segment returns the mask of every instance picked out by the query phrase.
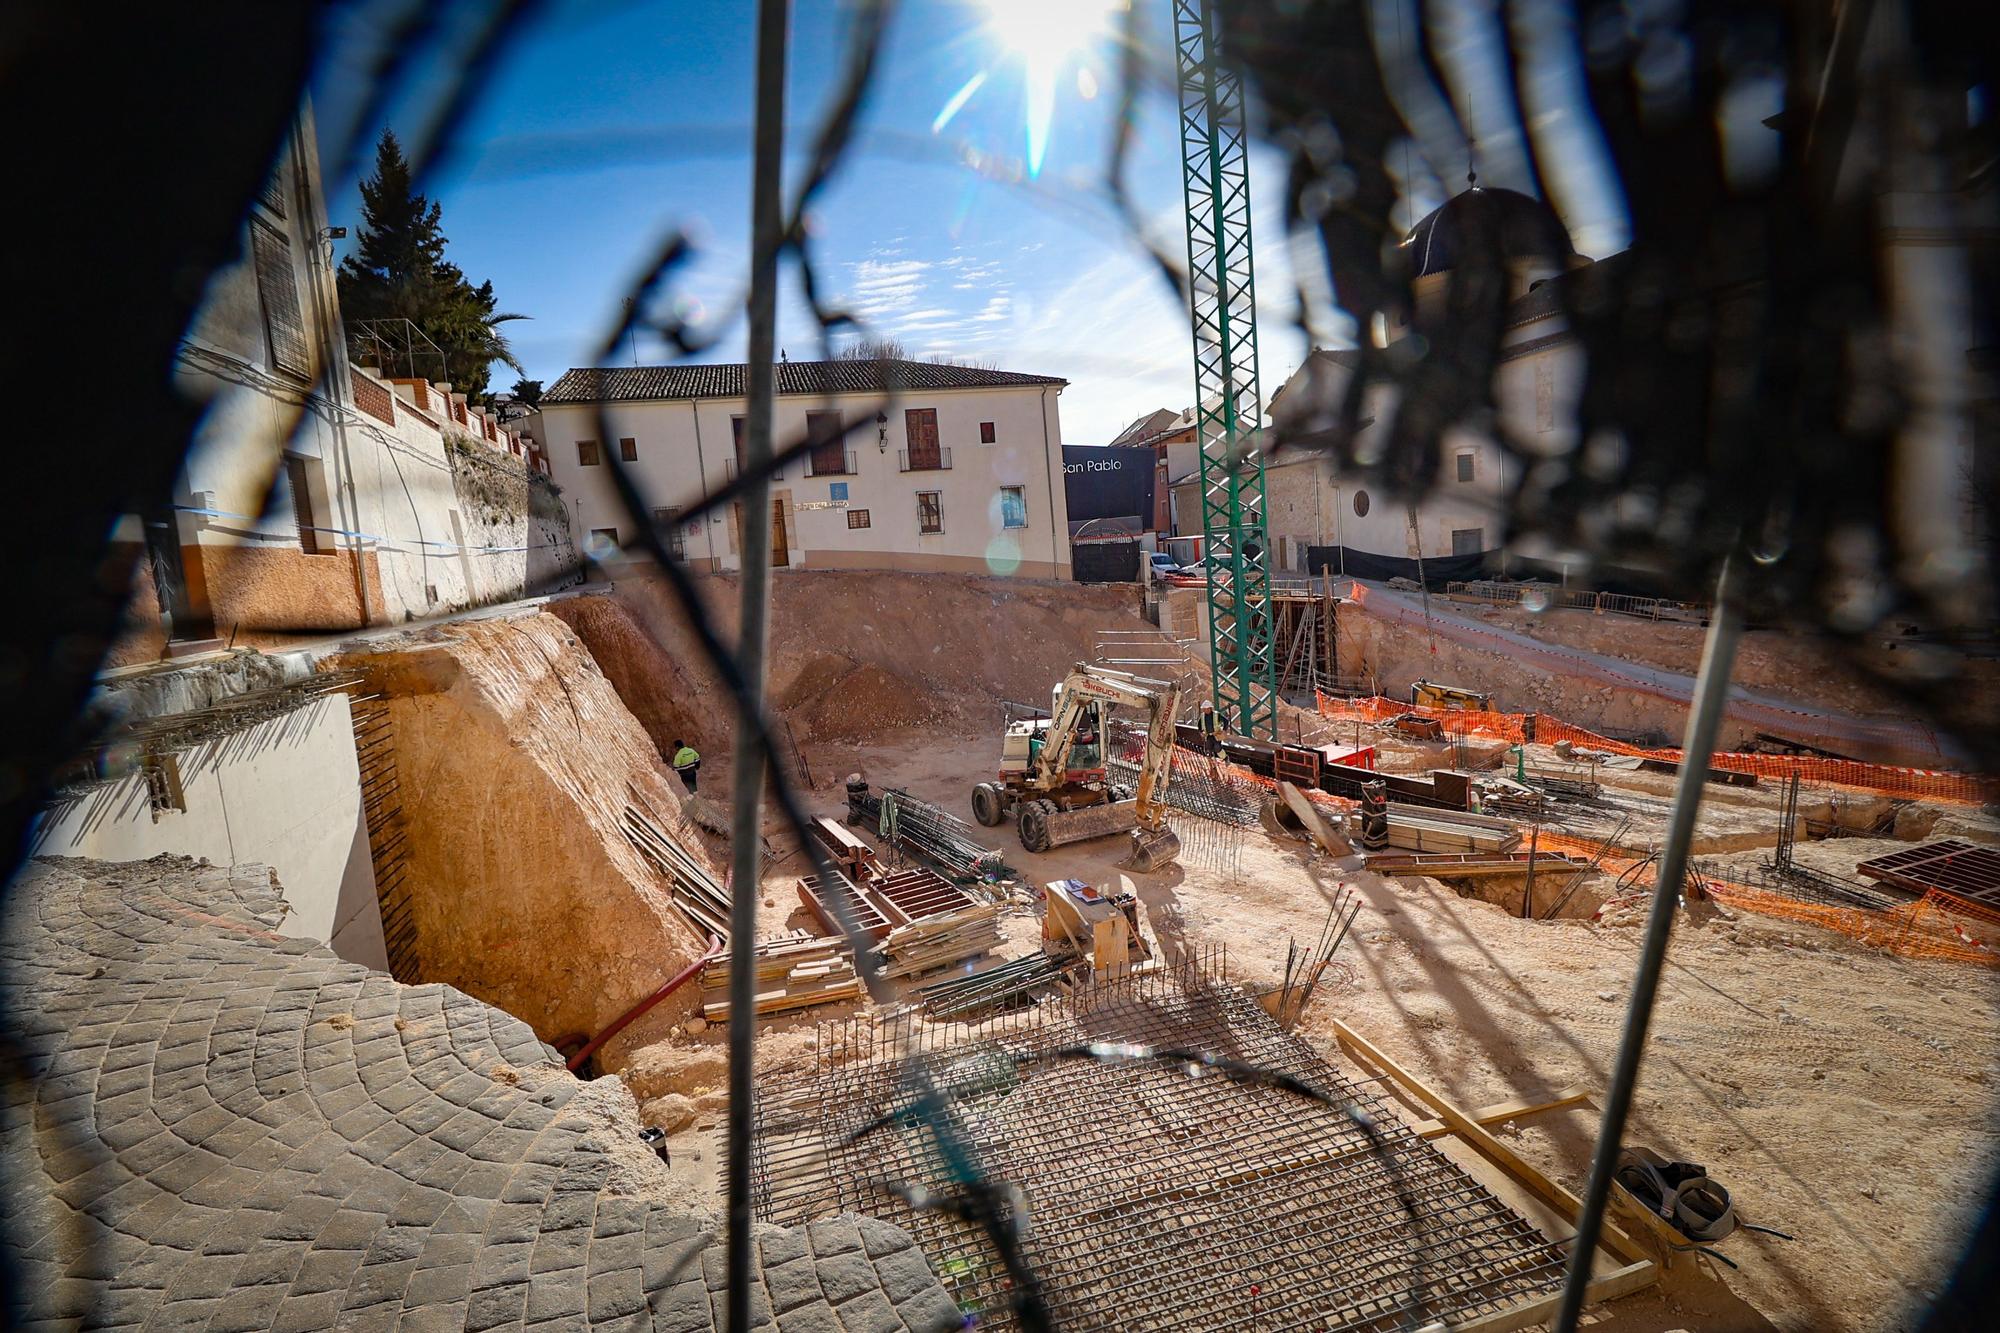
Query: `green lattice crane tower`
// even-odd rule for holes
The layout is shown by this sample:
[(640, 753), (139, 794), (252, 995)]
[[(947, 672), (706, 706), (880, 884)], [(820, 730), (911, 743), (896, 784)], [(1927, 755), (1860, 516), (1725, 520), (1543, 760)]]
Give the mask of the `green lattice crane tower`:
[(1266, 486), (1261, 454), (1262, 407), (1258, 376), (1247, 137), (1241, 77), (1218, 58), (1219, 26), (1209, 0), (1173, 0), (1188, 248), (1211, 666), (1215, 704), (1226, 725), (1243, 735), (1276, 738), (1277, 704), (1266, 526)]

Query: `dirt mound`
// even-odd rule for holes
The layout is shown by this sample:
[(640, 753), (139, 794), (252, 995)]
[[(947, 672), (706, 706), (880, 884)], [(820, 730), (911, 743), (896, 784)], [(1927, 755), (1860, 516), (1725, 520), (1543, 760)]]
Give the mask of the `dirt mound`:
[(944, 699), (902, 677), (869, 663), (854, 669), (797, 714), (805, 724), (810, 740), (862, 740), (895, 730), (949, 723), (952, 711)]
[[(789, 569), (773, 577), (766, 687), (777, 722), (788, 722), (797, 742), (856, 739), (913, 727), (980, 732), (996, 726), (1005, 701), (1046, 706), (1049, 688), (1075, 663), (1104, 655), (1171, 656), (1179, 652), (1141, 616), (1138, 589), (1131, 585), (1060, 584), (962, 575)], [(639, 565), (624, 572), (610, 593), (553, 603), (551, 610), (575, 628), (662, 751), (678, 736), (703, 753), (702, 789), (725, 778), (731, 730), (726, 697), (664, 581)], [(725, 643), (737, 636), (737, 582), (731, 575), (698, 579), (708, 614)], [(1107, 649), (1113, 632), (1137, 636), (1145, 651)], [(1206, 672), (1184, 671), (1190, 701), (1206, 689)]]

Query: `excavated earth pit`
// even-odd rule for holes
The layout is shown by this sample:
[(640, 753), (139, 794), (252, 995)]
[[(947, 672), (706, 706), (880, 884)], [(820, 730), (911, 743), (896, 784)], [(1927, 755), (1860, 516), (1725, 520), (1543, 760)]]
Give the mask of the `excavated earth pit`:
[[(637, 575), (531, 616), (445, 628), (343, 663), (368, 669), (394, 708), (402, 779), (412, 794), (409, 864), (425, 895), (424, 966), (527, 1020), (544, 1039), (596, 1031), (699, 952), (703, 941), (666, 900), (659, 874), (632, 847), (622, 819), (638, 808), (721, 876), (726, 860), (716, 803), (726, 801), (729, 733), (722, 693), (656, 582)], [(1997, 1043), (1990, 971), (1897, 958), (1806, 926), (1704, 904), (1680, 926), (1633, 1139), (1712, 1166), (1759, 1220), (1806, 1225), (1820, 1205), (1797, 1182), (1818, 1180), (1843, 1199), (1840, 1226), (1815, 1229), (1812, 1248), (1732, 1240), (1727, 1285), (1675, 1286), (1613, 1306), (1610, 1327), (1892, 1328), (1903, 1301), (1931, 1287), (1960, 1218), (1937, 1200), (1971, 1197), (1993, 1152), (1982, 1129)], [(1539, 919), (1567, 880), (1537, 884), (1531, 920), (1522, 920), (1521, 879), (1468, 885), (1339, 873), (1305, 846), (1181, 816), (1181, 864), (1142, 880), (1125, 875), (1110, 842), (1025, 853), (1010, 825), (989, 831), (1024, 885), (1001, 913), (1002, 957), (1033, 952), (1040, 927), (1026, 888), (1066, 876), (1137, 893), (1147, 934), (1169, 964), (1225, 944), (1234, 979), (1269, 984), (1282, 974), (1288, 941), (1311, 942), (1343, 883), (1362, 895), (1363, 912), (1300, 1032), (1320, 1052), (1333, 1049), (1315, 1014), (1340, 1015), (1465, 1106), (1605, 1083), (1643, 906), (1622, 902), (1611, 874), (1586, 876), (1555, 920)], [(971, 784), (991, 774), (1005, 702), (1038, 703), (1071, 663), (1100, 656), (1107, 633), (1147, 631), (1132, 588), (1059, 587), (998, 580), (796, 571), (774, 580), (769, 691), (788, 763), (813, 814), (845, 815), (844, 777), (903, 787), (965, 817)], [(726, 1093), (725, 1028), (696, 1019), (692, 985), (606, 1047), (599, 1066), (621, 1076), (697, 1191), (714, 1187)], [(1813, 826), (2000, 841), (2000, 827), (1982, 812), (1805, 791), (1801, 837)], [(1663, 838), (1674, 776), (1606, 769), (1602, 802), (1576, 811), (1570, 833), (1644, 851)], [(1768, 856), (1778, 839), (1782, 791), (1770, 782), (1756, 788), (1706, 787), (1694, 852), (1704, 858)], [(772, 1091), (799, 1086), (818, 1062), (822, 1024), (858, 1010), (838, 1004), (762, 1021), (758, 1075)], [(1506, 1133), (1538, 1166), (1579, 1187), (1595, 1113), (1586, 1107), (1522, 1122)], [(759, 934), (820, 929), (798, 905), (799, 850), (771, 819), (758, 911)], [(1417, 772), (1455, 762), (1452, 751), (1361, 727), (1388, 771)], [(703, 751), (702, 802), (688, 802), (661, 755), (678, 738)], [(1285, 732), (1319, 743), (1353, 740), (1357, 728), (1288, 709)], [(702, 579), (725, 640), (733, 636), (733, 580)], [(1512, 762), (1504, 746), (1482, 745), (1475, 761), (1488, 771)], [(1192, 699), (1206, 686), (1191, 665), (1182, 675)], [(1896, 1044), (1919, 1032), (1928, 1061)], [(1857, 1145), (1866, 1180), (1849, 1188)], [(1885, 1008), (1855, 1007), (1859, 985)]]

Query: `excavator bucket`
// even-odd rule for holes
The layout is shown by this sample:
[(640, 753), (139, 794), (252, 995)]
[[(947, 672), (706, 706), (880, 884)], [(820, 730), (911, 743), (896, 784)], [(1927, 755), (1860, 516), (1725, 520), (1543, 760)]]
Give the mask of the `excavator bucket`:
[(1132, 829), (1130, 851), (1127, 859), (1120, 863), (1121, 867), (1142, 874), (1160, 871), (1176, 862), (1182, 846), (1177, 835), (1170, 827), (1163, 826), (1155, 831), (1139, 828)]

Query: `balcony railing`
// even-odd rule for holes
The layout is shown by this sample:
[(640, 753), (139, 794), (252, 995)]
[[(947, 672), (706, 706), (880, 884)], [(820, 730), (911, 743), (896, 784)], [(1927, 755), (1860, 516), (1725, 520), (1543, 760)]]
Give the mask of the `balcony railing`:
[(938, 449), (935, 454), (919, 453), (913, 459), (911, 450), (899, 450), (899, 470), (903, 472), (940, 470), (950, 470), (952, 466), (952, 455), (950, 447), (946, 446)]
[[(732, 457), (725, 455), (723, 460), (725, 467), (725, 480), (731, 482), (736, 480), (740, 471), (737, 461)], [(774, 482), (784, 480), (791, 465), (789, 461), (770, 475), (770, 480)]]
[[(851, 450), (847, 450), (842, 453), (839, 463), (833, 464), (833, 460), (820, 458), (817, 454), (808, 454), (807, 459), (807, 476), (833, 476), (854, 475), (858, 472), (856, 454)], [(823, 467), (823, 463), (832, 465)]]

